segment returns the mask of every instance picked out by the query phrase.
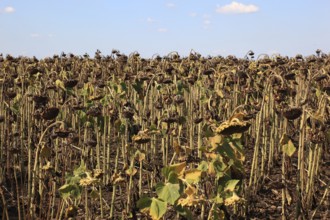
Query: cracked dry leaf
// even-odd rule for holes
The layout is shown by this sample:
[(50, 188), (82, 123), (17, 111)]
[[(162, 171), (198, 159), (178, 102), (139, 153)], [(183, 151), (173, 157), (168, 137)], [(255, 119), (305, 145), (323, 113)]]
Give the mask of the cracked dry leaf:
[(197, 169), (191, 169), (193, 170), (189, 170), (185, 172), (185, 180), (189, 183), (195, 183), (195, 184), (199, 182), (201, 177), (202, 171)]
[(288, 204), (290, 206), (292, 202), (292, 198), (290, 194), (290, 193), (287, 188), (285, 189), (286, 193), (285, 193)]
[(53, 167), (50, 162), (51, 161), (47, 161), (46, 166), (45, 164), (42, 168), (42, 170), (46, 170), (46, 171), (54, 169), (53, 168)]
[(120, 183), (120, 182), (124, 182), (126, 180), (121, 176), (120, 172), (118, 175), (118, 173), (114, 173), (111, 177), (111, 181), (114, 185)]
[(231, 116), (229, 120), (230, 122), (236, 119), (240, 120), (238, 121), (243, 121), (243, 120), (246, 115), (245, 114), (240, 112), (241, 113), (238, 113), (234, 114), (232, 117)]
[(133, 176), (137, 173), (137, 169), (133, 167), (134, 168), (129, 168), (124, 172), (129, 176)]
[(87, 178), (84, 178), (79, 181), (79, 185), (82, 186), (90, 186), (96, 184), (97, 184), (99, 183), (99, 179), (94, 178), (90, 177), (85, 177)]
[(210, 153), (206, 152), (204, 153), (207, 159), (214, 159), (219, 155), (215, 153)]
[(145, 161), (145, 153), (143, 153), (139, 151), (138, 150), (135, 154), (135, 159), (141, 163), (144, 159)]
[(290, 157), (295, 153), (296, 149), (296, 148), (291, 140), (289, 140), (287, 144), (283, 145), (283, 151)]
[(193, 196), (195, 193), (196, 195), (197, 189), (191, 185), (188, 185), (184, 192), (187, 196)]
[(208, 139), (211, 146), (211, 150), (210, 148), (211, 151), (217, 150), (216, 149), (218, 146), (223, 140), (223, 136), (219, 135), (214, 135), (213, 137), (209, 137)]
[(178, 205), (180, 205), (184, 207), (187, 206), (196, 206), (198, 205), (202, 202), (204, 202), (204, 200), (195, 196), (191, 195), (193, 196), (188, 196), (185, 198), (180, 198), (178, 201)]
[(93, 172), (93, 177), (99, 179), (103, 177), (104, 173), (102, 169), (94, 169)]
[(231, 119), (233, 120), (223, 122), (220, 126), (216, 128), (216, 133), (224, 135), (231, 135), (235, 133), (242, 133), (248, 130), (251, 125), (251, 123), (246, 121), (240, 121), (239, 119), (235, 118)]
[(183, 163), (179, 163), (171, 165), (168, 167), (170, 170), (175, 172), (178, 176), (179, 177), (183, 176), (184, 172), (186, 168), (186, 162), (181, 162)]
[(239, 198), (235, 192), (232, 193), (234, 194), (230, 197), (225, 199), (225, 203), (224, 201), (225, 206), (229, 206), (234, 204), (240, 201), (241, 200), (240, 196)]
[(58, 79), (55, 81), (55, 83), (56, 87), (62, 89), (64, 91), (66, 91), (66, 89), (63, 81), (62, 81)]

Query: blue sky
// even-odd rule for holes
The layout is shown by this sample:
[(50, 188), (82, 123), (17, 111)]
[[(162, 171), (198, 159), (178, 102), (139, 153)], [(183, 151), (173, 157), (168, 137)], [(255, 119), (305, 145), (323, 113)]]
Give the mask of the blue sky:
[(36, 0), (0, 0), (0, 53), (6, 54), (43, 57), (50, 56), (63, 52), (81, 55), (87, 53), (91, 55), (98, 49), (104, 54), (110, 54), (112, 49), (117, 49), (126, 54), (137, 51), (144, 57), (150, 57), (154, 54), (165, 55), (175, 50), (185, 57), (192, 49), (204, 55), (234, 55), (238, 57), (244, 57), (248, 50), (253, 50), (257, 55), (264, 53), (271, 55), (275, 53), (291, 56), (298, 54), (308, 55), (313, 54), (318, 48), (326, 53), (330, 53), (330, 0), (239, 0), (235, 1), (219, 0), (122, 0), (118, 1), (104, 0), (58, 0), (54, 1)]

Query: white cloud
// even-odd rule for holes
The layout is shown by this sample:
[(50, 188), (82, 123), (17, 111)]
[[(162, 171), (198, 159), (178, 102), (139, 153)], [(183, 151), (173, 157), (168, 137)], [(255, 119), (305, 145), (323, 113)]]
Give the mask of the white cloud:
[(197, 17), (198, 14), (195, 12), (191, 12), (189, 15), (192, 17)]
[(210, 25), (211, 23), (211, 21), (207, 19), (203, 21), (204, 25)]
[(203, 16), (203, 19), (207, 19), (211, 18), (211, 15), (207, 14), (203, 14), (202, 18)]
[(41, 35), (37, 33), (34, 33), (30, 34), (30, 37), (33, 38), (37, 38), (41, 37)]
[(168, 3), (165, 5), (169, 8), (174, 8), (175, 6), (175, 4), (173, 3)]
[(3, 11), (5, 13), (11, 13), (15, 12), (15, 9), (13, 7), (9, 6), (8, 6), (4, 8)]
[(249, 13), (253, 13), (259, 11), (259, 7), (255, 5), (251, 4), (246, 5), (246, 4), (239, 3), (235, 1), (231, 2), (233, 3), (227, 5), (221, 6), (217, 6), (216, 12), (218, 13), (229, 14), (236, 14)]
[(202, 19), (203, 17), (203, 27), (204, 29), (208, 29), (211, 25), (211, 15), (207, 14), (203, 14)]
[(203, 21), (203, 28), (205, 29), (209, 29), (211, 25), (211, 21), (207, 19)]
[(149, 17), (146, 19), (147, 23), (154, 23), (155, 21), (153, 18)]
[(166, 28), (158, 28), (157, 31), (163, 33), (168, 32), (168, 29)]

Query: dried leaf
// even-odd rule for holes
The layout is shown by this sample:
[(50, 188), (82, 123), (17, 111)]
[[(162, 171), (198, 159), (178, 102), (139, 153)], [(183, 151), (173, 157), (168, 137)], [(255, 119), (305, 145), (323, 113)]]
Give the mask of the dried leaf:
[(283, 145), (283, 151), (290, 157), (295, 153), (296, 149), (296, 148), (291, 140), (289, 140), (287, 144)]
[(237, 196), (237, 195), (234, 191), (233, 194), (231, 197), (225, 199), (225, 206), (228, 206), (233, 205), (239, 201), (241, 200), (241, 198)]
[(291, 205), (292, 199), (292, 198), (290, 194), (290, 193), (286, 187), (285, 191), (286, 189), (286, 193), (285, 193), (288, 204), (289, 205)]
[(66, 89), (63, 81), (62, 81), (58, 79), (55, 81), (55, 83), (56, 87), (61, 89), (65, 91), (66, 91)]
[(125, 169), (125, 173), (129, 176), (133, 176), (137, 173), (137, 169), (133, 167), (132, 168), (128, 168), (126, 171)]
[(173, 171), (177, 174), (179, 175), (177, 176), (181, 176), (183, 175), (186, 168), (186, 162), (182, 162), (182, 163), (175, 164), (168, 167), (171, 171)]
[(185, 190), (184, 193), (188, 195), (186, 196), (192, 196), (196, 194), (197, 190), (196, 188), (189, 184)]
[(201, 178), (202, 171), (197, 169), (191, 169), (193, 170), (186, 171), (185, 174), (185, 180), (189, 183), (195, 183), (195, 184), (199, 182), (200, 180), (200, 176)]
[(211, 149), (209, 150), (213, 151), (217, 148), (220, 143), (222, 142), (223, 136), (219, 135), (214, 135), (216, 136), (210, 137), (208, 139), (210, 143), (211, 147)]
[(40, 156), (45, 158), (49, 158), (50, 157), (52, 152), (51, 153), (51, 148), (45, 145), (43, 145), (40, 151)]

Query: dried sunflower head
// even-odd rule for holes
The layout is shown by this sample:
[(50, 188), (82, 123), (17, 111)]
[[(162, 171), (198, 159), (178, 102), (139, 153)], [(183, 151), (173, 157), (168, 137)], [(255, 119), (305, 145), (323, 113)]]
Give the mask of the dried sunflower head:
[(46, 109), (45, 110), (42, 115), (42, 118), (46, 120), (52, 120), (56, 118), (58, 116), (59, 112), (59, 108), (55, 107), (51, 107)]
[(297, 107), (292, 107), (294, 108), (289, 108), (284, 110), (283, 113), (284, 117), (288, 119), (289, 120), (294, 120), (300, 117), (302, 113), (302, 109)]
[(143, 131), (139, 131), (139, 133), (138, 134), (133, 136), (132, 139), (135, 143), (139, 144), (143, 144), (147, 143), (151, 141), (151, 138), (149, 134), (148, 135), (148, 131), (147, 129)]

